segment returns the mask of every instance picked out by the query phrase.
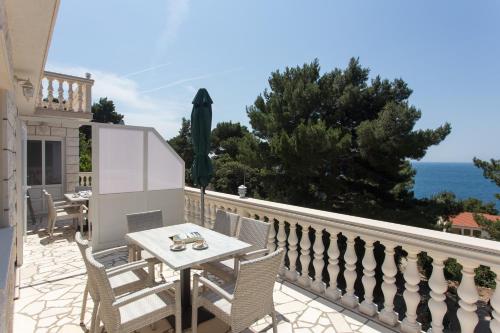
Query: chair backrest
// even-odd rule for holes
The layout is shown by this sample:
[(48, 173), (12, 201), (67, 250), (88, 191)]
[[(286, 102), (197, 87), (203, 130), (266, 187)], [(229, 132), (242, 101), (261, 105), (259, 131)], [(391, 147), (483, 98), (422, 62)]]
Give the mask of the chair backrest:
[(75, 186), (75, 192), (77, 193), (83, 191), (87, 191), (92, 190), (92, 187), (90, 186)]
[(85, 252), (88, 265), (88, 273), (97, 288), (97, 291), (99, 295), (99, 315), (105, 326), (108, 332), (115, 332), (118, 328), (121, 322), (119, 310), (113, 307), (112, 305), (116, 298), (106, 273), (105, 267), (94, 258), (92, 254), (92, 248), (88, 247)]
[(152, 229), (162, 227), (163, 225), (162, 210), (151, 211), (131, 214), (126, 215), (127, 218), (128, 232), (134, 232)]
[(89, 287), (89, 292), (94, 303), (98, 301), (99, 301), (99, 296), (96, 289), (97, 289), (95, 282), (89, 272), (89, 264), (87, 260), (86, 251), (89, 247), (89, 244), (87, 240), (85, 240), (80, 232), (76, 232), (75, 235), (75, 242), (76, 242), (83, 259), (87, 272), (87, 275)]
[(272, 223), (270, 223), (249, 218), (241, 218), (239, 225), (238, 239), (254, 246), (248, 252), (266, 248), (268, 240), (268, 237)]
[(251, 325), (256, 321), (269, 314), (274, 310), (273, 293), (273, 289), (279, 269), (283, 261), (284, 253), (283, 248), (278, 250), (260, 258), (240, 263), (240, 268), (236, 282), (234, 297), (231, 308), (231, 327), (233, 332), (238, 332), (242, 331)]
[(232, 237), (236, 235), (237, 230), (239, 221), (239, 215), (231, 213), (226, 212), (222, 210), (217, 210), (216, 217), (213, 230), (225, 235)]

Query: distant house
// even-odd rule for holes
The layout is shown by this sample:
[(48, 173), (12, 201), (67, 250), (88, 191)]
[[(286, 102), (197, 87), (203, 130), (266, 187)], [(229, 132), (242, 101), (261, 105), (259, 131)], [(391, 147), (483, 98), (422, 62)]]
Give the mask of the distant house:
[[(474, 213), (470, 212), (463, 212), (455, 216), (449, 218), (451, 223), (450, 230), (451, 233), (482, 238), (491, 238), (487, 231), (482, 228), (474, 219)], [(482, 214), (478, 214), (489, 220), (494, 221), (500, 219), (500, 215)]]

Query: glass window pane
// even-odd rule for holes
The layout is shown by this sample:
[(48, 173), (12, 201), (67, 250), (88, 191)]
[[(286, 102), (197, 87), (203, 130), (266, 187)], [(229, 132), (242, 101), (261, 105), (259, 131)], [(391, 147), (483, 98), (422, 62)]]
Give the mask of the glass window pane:
[(156, 135), (153, 131), (148, 131), (148, 190), (157, 190), (182, 188), (184, 174), (182, 161), (180, 161), (173, 151), (169, 148), (165, 142)]
[(62, 160), (61, 141), (45, 141), (45, 185), (58, 184), (62, 184)]
[(119, 193), (143, 191), (144, 143), (144, 135), (142, 130), (134, 130), (122, 128), (99, 128), (99, 194), (114, 193)]
[(38, 140), (28, 140), (27, 143), (27, 185), (30, 186), (38, 185), (42, 185), (42, 142)]

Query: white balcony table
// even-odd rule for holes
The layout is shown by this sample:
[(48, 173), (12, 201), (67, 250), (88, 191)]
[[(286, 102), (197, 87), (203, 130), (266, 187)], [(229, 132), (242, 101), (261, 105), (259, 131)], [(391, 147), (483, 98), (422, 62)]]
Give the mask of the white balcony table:
[[(224, 235), (192, 223), (185, 223), (175, 225), (131, 233), (126, 234), (126, 239), (129, 244), (133, 244), (139, 246), (153, 255), (172, 269), (180, 271), (182, 316), (183, 329), (189, 328), (191, 311), (190, 308), (191, 294), (190, 271), (191, 267), (235, 255), (245, 253), (251, 248), (250, 244), (241, 241), (235, 238)], [(170, 246), (173, 242), (170, 237), (180, 233), (196, 232), (200, 233), (207, 243), (209, 248), (202, 250), (196, 250), (192, 248), (191, 244), (187, 244), (185, 250), (181, 251), (171, 251)]]
[(69, 202), (72, 204), (80, 204), (85, 203), (88, 201), (89, 201), (91, 195), (87, 196), (83, 196), (79, 193), (65, 193), (64, 196), (68, 202)]

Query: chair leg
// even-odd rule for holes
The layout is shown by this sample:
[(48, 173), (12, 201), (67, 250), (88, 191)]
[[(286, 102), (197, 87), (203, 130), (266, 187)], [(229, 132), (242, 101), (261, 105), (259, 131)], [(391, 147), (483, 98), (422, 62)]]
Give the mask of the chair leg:
[(96, 323), (98, 315), (98, 310), (99, 302), (95, 302), (92, 314), (91, 322), (89, 331), (91, 333), (95, 332), (96, 327)]
[(84, 323), (84, 319), (86, 307), (88, 295), (89, 281), (88, 283), (88, 279), (86, 285), (84, 292), (82, 305), (80, 319), (80, 325), (83, 325)]
[(192, 320), (191, 327), (192, 333), (197, 333), (198, 319), (198, 306), (194, 304), (193, 303), (192, 310)]
[(99, 332), (100, 324), (100, 319), (99, 314), (97, 314), (96, 319), (94, 325), (94, 327), (93, 332), (95, 333)]
[(273, 332), (273, 333), (277, 333), (277, 323), (276, 312), (274, 309), (271, 314), (272, 318)]
[(147, 284), (148, 286), (152, 286), (154, 284), (155, 280), (155, 266), (153, 262), (149, 262), (147, 263), (148, 269), (148, 279)]

